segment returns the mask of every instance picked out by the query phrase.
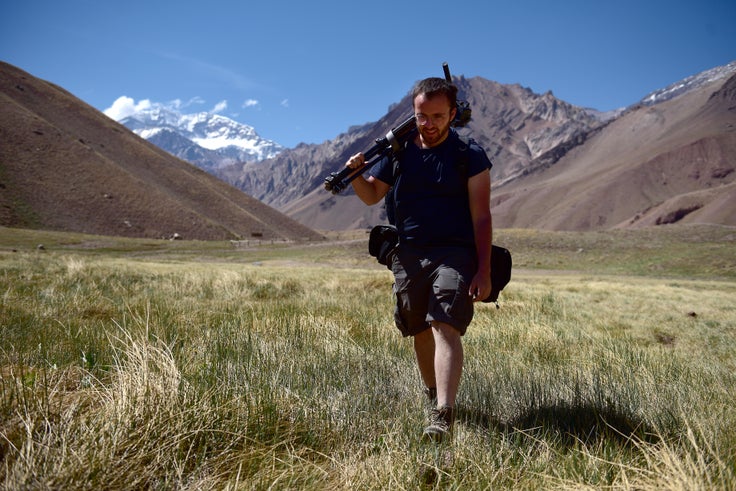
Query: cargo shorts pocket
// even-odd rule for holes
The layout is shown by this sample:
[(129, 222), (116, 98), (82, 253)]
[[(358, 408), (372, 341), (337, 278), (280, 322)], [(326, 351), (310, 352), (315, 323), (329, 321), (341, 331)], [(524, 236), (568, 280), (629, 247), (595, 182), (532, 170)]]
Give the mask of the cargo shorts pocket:
[[(404, 337), (416, 335), (429, 327), (426, 317), (427, 307), (423, 285), (427, 282), (421, 282), (422, 277), (417, 277), (417, 271), (413, 272), (414, 276), (405, 269), (405, 265), (394, 258), (392, 266), (395, 281), (393, 287), (396, 304), (394, 315), (395, 324)], [(419, 265), (419, 261), (406, 261), (410, 269)]]
[(469, 285), (457, 270), (450, 268), (441, 269), (433, 286), (435, 292), (433, 305), (430, 306), (430, 316), (434, 320), (446, 323), (451, 325), (463, 332), (470, 323), (473, 316), (473, 307), (472, 300), (468, 294)]

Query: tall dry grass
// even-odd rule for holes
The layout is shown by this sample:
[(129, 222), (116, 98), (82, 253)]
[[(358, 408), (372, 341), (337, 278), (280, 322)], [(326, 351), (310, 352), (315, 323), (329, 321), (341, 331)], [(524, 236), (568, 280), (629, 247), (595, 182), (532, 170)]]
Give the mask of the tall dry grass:
[(460, 395), (458, 421), (453, 445), (434, 447), (419, 443), (424, 417), (421, 389), (409, 341), (401, 339), (391, 320), (390, 273), (365, 261), (328, 268), (326, 258), (346, 252), (337, 246), (318, 263), (306, 261), (303, 250), (269, 259), (260, 250), (254, 263), (248, 253), (204, 258), (140, 254), (134, 245), (122, 252), (4, 252), (0, 266), (2, 350), (0, 354), (0, 481), (6, 489), (582, 489), (732, 489), (736, 487), (736, 405), (733, 344), (736, 333), (736, 285), (733, 281), (582, 273), (544, 273), (519, 269), (502, 297), (501, 308), (481, 305), (465, 341), (466, 365)]

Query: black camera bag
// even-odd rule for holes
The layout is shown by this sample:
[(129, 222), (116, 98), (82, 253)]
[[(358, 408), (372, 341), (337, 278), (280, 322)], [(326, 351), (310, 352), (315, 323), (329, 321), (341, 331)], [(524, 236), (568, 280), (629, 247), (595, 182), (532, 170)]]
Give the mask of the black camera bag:
[(379, 263), (386, 266), (390, 269), (389, 255), (392, 253), (398, 244), (399, 237), (396, 227), (392, 225), (377, 225), (371, 229), (369, 237), (369, 254), (377, 259)]

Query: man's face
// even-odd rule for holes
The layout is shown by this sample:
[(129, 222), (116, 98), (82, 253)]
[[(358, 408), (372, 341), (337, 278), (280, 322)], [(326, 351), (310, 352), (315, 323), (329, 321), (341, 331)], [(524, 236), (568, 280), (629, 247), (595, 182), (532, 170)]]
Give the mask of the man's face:
[(455, 118), (456, 108), (450, 108), (450, 102), (446, 96), (440, 95), (428, 99), (425, 94), (419, 94), (414, 100), (414, 110), (417, 126), (422, 144), (427, 147), (433, 147), (443, 142), (449, 134), (450, 122)]

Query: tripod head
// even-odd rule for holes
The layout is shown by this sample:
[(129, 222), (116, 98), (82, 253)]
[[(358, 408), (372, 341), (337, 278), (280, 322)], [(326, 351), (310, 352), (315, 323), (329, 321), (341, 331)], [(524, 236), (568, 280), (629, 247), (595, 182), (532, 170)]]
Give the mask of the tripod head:
[[(377, 163), (383, 158), (399, 151), (405, 143), (415, 136), (417, 131), (416, 118), (412, 115), (396, 127), (390, 130), (386, 135), (375, 140), (375, 144), (364, 153), (366, 164), (359, 169), (344, 168), (340, 171), (331, 173), (324, 181), (325, 189), (335, 194), (340, 193), (353, 180)], [(458, 100), (456, 115), (451, 123), (452, 127), (463, 127), (471, 120), (471, 110), (468, 102)], [(451, 84), (452, 80), (448, 65), (445, 61), (443, 67), (445, 78)]]
[[(469, 103), (465, 101), (458, 100), (456, 106), (456, 115), (451, 125), (454, 127), (464, 127), (471, 119), (471, 111)], [(452, 85), (452, 79), (448, 65), (445, 61), (443, 64), (443, 69), (446, 81)]]

